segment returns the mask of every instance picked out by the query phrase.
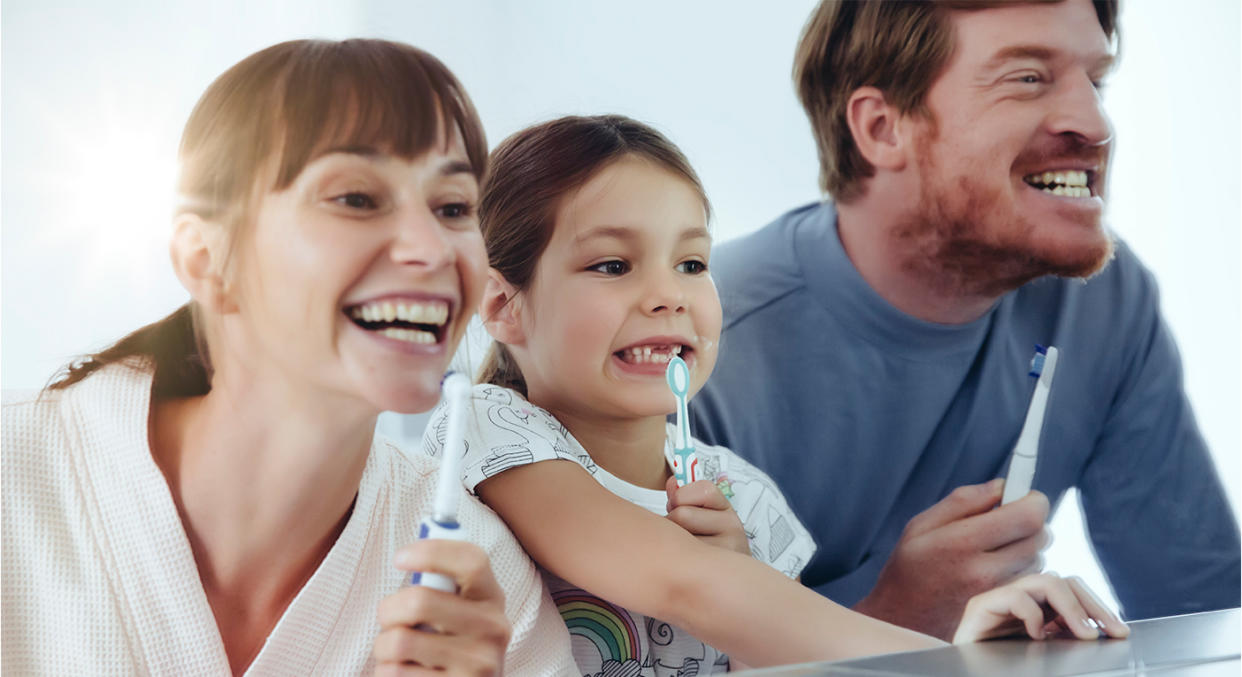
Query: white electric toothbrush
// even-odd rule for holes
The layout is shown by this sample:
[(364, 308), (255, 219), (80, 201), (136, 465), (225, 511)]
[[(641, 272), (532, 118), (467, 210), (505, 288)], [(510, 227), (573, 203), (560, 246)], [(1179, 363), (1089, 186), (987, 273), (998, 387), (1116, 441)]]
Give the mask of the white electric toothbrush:
[[(418, 540), (430, 539), (467, 540), (466, 535), (457, 520), (457, 510), (462, 489), (461, 466), (464, 453), (464, 440), (466, 413), (470, 406), (471, 386), (470, 379), (462, 373), (451, 373), (445, 378), (442, 388), (443, 396), (447, 404), (447, 418), (444, 449), (431, 515), (420, 522)], [(410, 582), (415, 585), (420, 585), (451, 593), (457, 593), (456, 583), (449, 577), (436, 573), (413, 572)]]
[(1021, 432), (1013, 451), (1003, 491), (1002, 504), (1007, 504), (1024, 496), (1030, 491), (1037, 466), (1040, 436), (1058, 357), (1058, 349), (1050, 346), (1045, 349), (1041, 346), (1036, 346), (1036, 352), (1032, 359), (1030, 375), (1038, 378)]

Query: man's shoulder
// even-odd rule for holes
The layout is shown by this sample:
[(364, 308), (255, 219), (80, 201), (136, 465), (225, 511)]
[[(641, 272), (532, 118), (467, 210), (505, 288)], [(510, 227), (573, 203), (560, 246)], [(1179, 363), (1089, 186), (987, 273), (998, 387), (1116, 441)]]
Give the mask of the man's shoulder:
[(796, 237), (803, 228), (831, 227), (831, 208), (820, 202), (814, 202), (788, 211), (760, 229), (721, 244), (715, 248), (711, 265), (714, 279), (718, 287), (727, 325), (731, 325), (756, 310), (768, 307), (775, 301), (804, 287), (805, 282), (796, 252)]

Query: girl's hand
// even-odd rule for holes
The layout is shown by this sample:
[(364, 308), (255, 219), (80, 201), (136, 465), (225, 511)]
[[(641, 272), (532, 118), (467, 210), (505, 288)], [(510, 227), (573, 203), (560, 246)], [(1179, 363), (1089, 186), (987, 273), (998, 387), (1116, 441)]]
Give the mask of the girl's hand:
[(706, 543), (738, 552), (747, 555), (751, 554), (749, 543), (741, 522), (728, 500), (710, 480), (697, 480), (681, 487), (677, 486), (675, 477), (670, 477), (666, 483), (668, 519), (677, 524)]
[(406, 572), (420, 571), (444, 574), (456, 581), (460, 592), (455, 595), (420, 586), (405, 586), (382, 600), (378, 608), (379, 633), (374, 643), (375, 675), (418, 675), (444, 672), (452, 675), (491, 676), (500, 674), (511, 633), (511, 626), (504, 613), (504, 596), (483, 550), (472, 543), (433, 539), (418, 541), (399, 550), (395, 558), (396, 566)]
[(1078, 577), (1062, 578), (1052, 573), (1045, 572), (1024, 577), (1005, 585), (972, 597), (967, 603), (953, 641), (957, 644), (1020, 634), (1024, 630), (1032, 638), (1042, 640), (1059, 628), (1070, 631), (1077, 639), (1096, 640), (1103, 634), (1115, 638), (1126, 638), (1131, 630), (1093, 594)]

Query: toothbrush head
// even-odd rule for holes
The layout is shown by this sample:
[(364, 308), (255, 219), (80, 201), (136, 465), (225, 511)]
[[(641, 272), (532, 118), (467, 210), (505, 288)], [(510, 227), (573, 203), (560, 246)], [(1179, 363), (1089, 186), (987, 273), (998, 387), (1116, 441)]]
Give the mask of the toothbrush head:
[(680, 398), (687, 394), (689, 385), (689, 377), (688, 368), (685, 362), (679, 357), (673, 357), (669, 363), (666, 372), (666, 376), (668, 384), (674, 395)]
[(451, 401), (469, 396), (471, 388), (470, 378), (460, 372), (448, 372), (442, 382), (442, 391), (445, 399)]
[(1043, 370), (1047, 352), (1047, 348), (1036, 343), (1035, 348), (1036, 351), (1031, 360), (1029, 375), (1036, 378), (1040, 376)]

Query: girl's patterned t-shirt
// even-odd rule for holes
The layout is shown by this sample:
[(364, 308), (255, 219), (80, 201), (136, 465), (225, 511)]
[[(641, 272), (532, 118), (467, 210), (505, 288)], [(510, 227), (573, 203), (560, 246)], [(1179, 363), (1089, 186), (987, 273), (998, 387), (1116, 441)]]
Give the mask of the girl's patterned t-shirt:
[[(729, 666), (728, 657), (677, 627), (612, 604), (544, 571), (543, 576), (571, 635), (575, 659), (582, 675), (617, 677), (655, 676), (725, 672)], [(626, 483), (595, 464), (589, 454), (549, 412), (526, 401), (518, 392), (484, 383), (473, 388), (472, 411), (466, 422), (466, 449), (463, 467), (463, 483), (472, 492), (481, 481), (509, 469), (546, 460), (569, 460), (582, 466), (600, 483), (615, 494), (660, 516), (666, 515), (666, 493)], [(744, 526), (753, 556), (791, 577), (797, 577), (814, 552), (815, 543), (768, 476), (727, 449), (694, 440), (700, 476), (714, 481), (731, 503)], [(430, 456), (442, 455), (447, 417), (443, 405), (435, 410), (424, 434), (423, 448)], [(664, 454), (671, 467), (674, 427), (669, 424)]]

